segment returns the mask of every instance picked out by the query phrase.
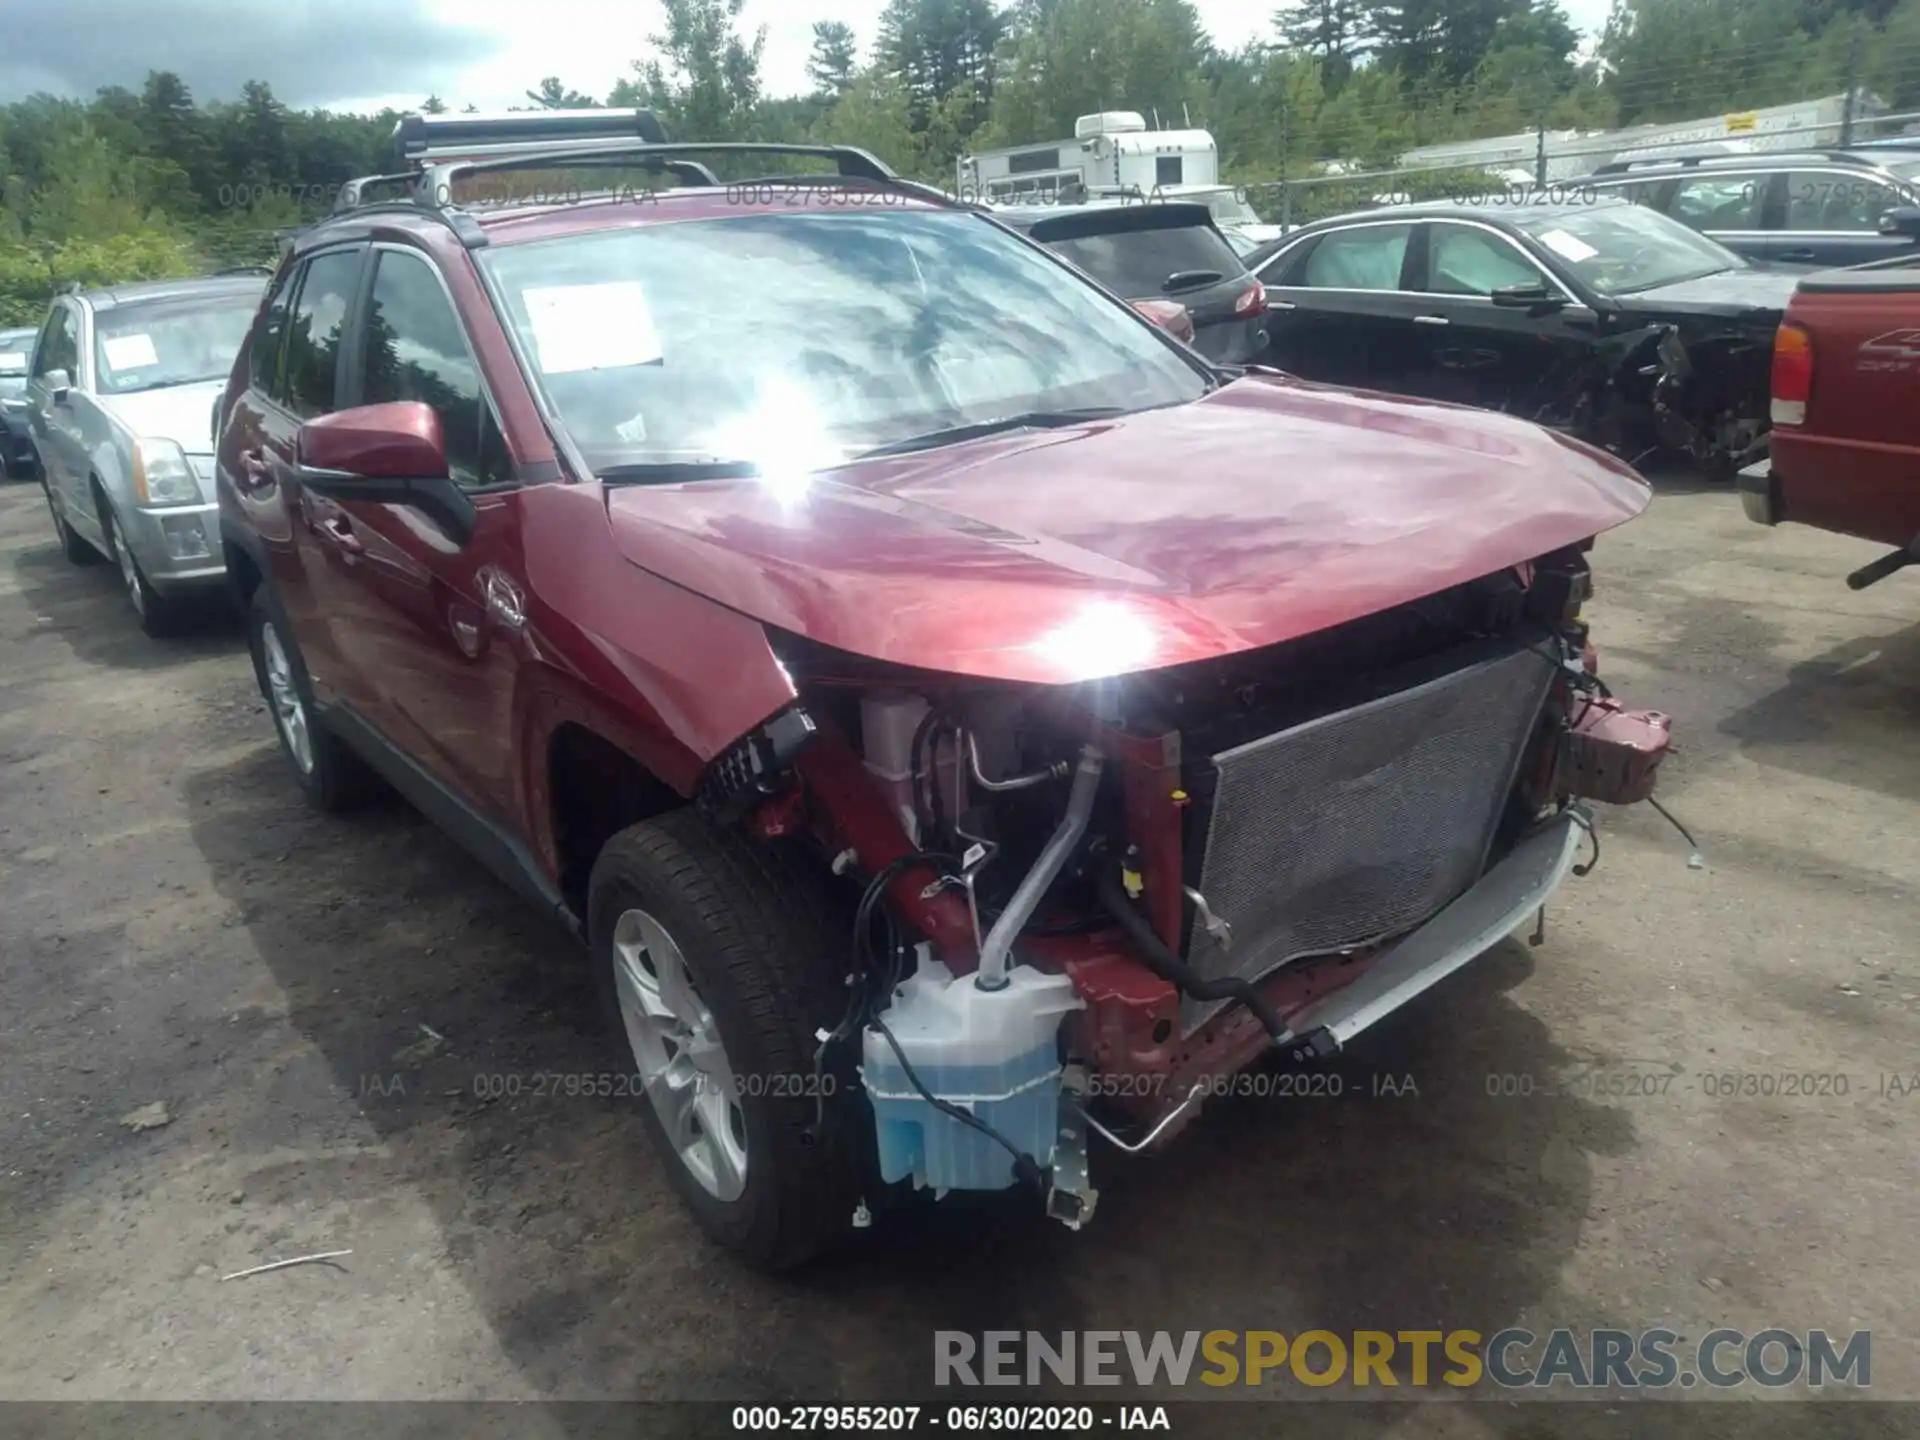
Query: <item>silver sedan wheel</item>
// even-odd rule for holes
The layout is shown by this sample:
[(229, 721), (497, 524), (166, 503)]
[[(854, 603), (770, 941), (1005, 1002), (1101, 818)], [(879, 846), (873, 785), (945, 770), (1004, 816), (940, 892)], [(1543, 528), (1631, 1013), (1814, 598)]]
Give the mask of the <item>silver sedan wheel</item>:
[(261, 626), (261, 647), (270, 700), (277, 726), (298, 769), (304, 775), (311, 773), (314, 761), (308, 718), (295, 681), (291, 663), (274, 626), (269, 622)]
[(108, 535), (124, 583), (135, 612), (144, 615), (146, 607), (143, 583), (129, 545), (115, 527), (109, 526)]
[(679, 946), (660, 922), (643, 910), (630, 909), (618, 916), (613, 935), (613, 961), (618, 1002), (625, 1029), (649, 1099), (679, 1160), (702, 1187), (721, 1201), (735, 1201), (744, 1191), (747, 1174), (746, 1128), (737, 1086), (711, 1011), (698, 992)]

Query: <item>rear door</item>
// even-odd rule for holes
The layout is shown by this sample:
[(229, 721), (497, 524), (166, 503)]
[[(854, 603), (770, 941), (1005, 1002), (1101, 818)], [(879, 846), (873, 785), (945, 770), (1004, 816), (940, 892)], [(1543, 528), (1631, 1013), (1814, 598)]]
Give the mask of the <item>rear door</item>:
[(1315, 233), (1273, 255), (1259, 277), (1266, 283), (1268, 346), (1262, 361), (1307, 379), (1355, 387), (1404, 392), (1417, 367), (1415, 298), (1403, 289), (1416, 223), (1411, 221), (1367, 221)]
[(303, 490), (298, 477), (298, 435), (301, 424), (337, 409), (346, 354), (347, 325), (361, 286), (368, 247), (355, 243), (316, 252), (286, 273), (263, 309), (249, 346), (249, 383), (228, 414), (221, 458), (233, 497), (262, 541), (274, 591), (292, 626), (317, 699), (322, 704), (364, 704), (364, 691), (339, 651), (331, 615), (338, 600), (339, 546), (327, 529), (335, 514), (335, 502)]
[(1761, 220), (1761, 203), (1768, 184), (1768, 173), (1760, 169), (1689, 174), (1673, 181), (1664, 206), (1666, 214), (1741, 254), (1764, 259), (1769, 241)]
[[(1494, 226), (1462, 221), (1435, 221), (1427, 225), (1416, 252), (1414, 370), (1408, 384), (1410, 391), (1430, 398), (1502, 410), (1532, 419), (1563, 420), (1587, 368), (1596, 316), (1514, 240)], [(1495, 305), (1494, 292), (1515, 287), (1539, 287), (1564, 303), (1560, 309)]]
[(1890, 209), (1916, 201), (1912, 191), (1873, 171), (1823, 166), (1802, 166), (1777, 172), (1766, 200), (1763, 258), (1782, 262), (1845, 267), (1914, 253), (1914, 242), (1902, 236), (1882, 236), (1878, 229), (1880, 216)]

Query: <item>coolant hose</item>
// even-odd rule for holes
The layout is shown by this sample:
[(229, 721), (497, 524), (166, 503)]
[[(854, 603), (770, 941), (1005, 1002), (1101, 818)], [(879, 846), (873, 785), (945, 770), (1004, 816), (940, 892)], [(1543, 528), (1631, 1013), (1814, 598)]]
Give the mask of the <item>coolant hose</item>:
[(1293, 1037), (1271, 1004), (1251, 982), (1232, 976), (1209, 980), (1198, 977), (1160, 938), (1146, 918), (1133, 906), (1116, 873), (1109, 865), (1097, 866), (1096, 887), (1101, 904), (1119, 925), (1139, 957), (1154, 973), (1186, 995), (1199, 1000), (1239, 1000), (1258, 1019), (1276, 1045), (1283, 1044)]
[(975, 984), (981, 989), (990, 991), (1005, 988), (1012, 947), (1084, 835), (1093, 809), (1103, 766), (1103, 755), (1091, 746), (1085, 746), (1076, 768), (1065, 814), (1030, 871), (1024, 877), (982, 944)]

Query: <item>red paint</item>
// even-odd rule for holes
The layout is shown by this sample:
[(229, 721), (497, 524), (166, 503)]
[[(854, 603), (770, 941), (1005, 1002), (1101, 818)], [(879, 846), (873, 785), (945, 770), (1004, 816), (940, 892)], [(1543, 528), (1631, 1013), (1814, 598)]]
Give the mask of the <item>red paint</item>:
[(1804, 357), (1797, 360), (1776, 340), (1773, 378), (1777, 395), (1806, 400), (1804, 421), (1797, 425), (1776, 423), (1770, 433), (1770, 458), (1780, 501), (1779, 518), (1901, 548), (1920, 538), (1920, 413), (1912, 403), (1920, 376), (1920, 272), (1905, 270), (1828, 271), (1804, 281), (1789, 305), (1782, 333), (1806, 338)]
[(748, 615), (864, 656), (967, 675), (1048, 684), (1210, 658), (1285, 641), (1411, 600), (1585, 539), (1639, 514), (1651, 493), (1626, 465), (1521, 420), (1437, 403), (1333, 390), (1276, 376), (1248, 376), (1195, 403), (1065, 430), (1026, 432), (819, 473), (804, 497), (783, 496), (754, 478), (623, 488), (608, 496), (618, 546), (636, 565)]
[[(408, 246), (430, 259), (447, 282), (525, 485), (476, 498), (475, 533), (461, 545), (414, 508), (327, 500), (303, 490), (296, 460), (373, 474), (420, 463), (435, 439), (417, 406), (307, 423), (247, 386), (248, 350), (236, 364), (219, 458), (222, 519), (262, 560), (324, 703), (352, 705), (468, 805), (531, 850), (551, 881), (560, 873), (547, 757), (568, 726), (592, 732), (687, 797), (710, 761), (796, 697), (764, 625), (944, 677), (989, 677), (1044, 685), (1219, 656), (1302, 636), (1579, 542), (1640, 512), (1649, 492), (1628, 468), (1596, 451), (1501, 415), (1252, 375), (1190, 405), (1067, 430), (1008, 436), (824, 473), (797, 499), (750, 480), (612, 489), (565, 471), (470, 256), (446, 226), (424, 215), (370, 211), (320, 225), (291, 257), (344, 240)], [(1240, 1008), (1182, 1038), (1176, 994), (1108, 934), (1035, 941), (1034, 954), (1070, 972), (1090, 1007), (1073, 1021), (1106, 1065), (1169, 1077), (1168, 1104), (1191, 1077), (1238, 1068), (1267, 1042)], [(844, 737), (828, 729), (797, 763), (806, 790), (775, 797), (755, 822), (769, 837), (807, 826), (831, 854), (850, 847), (869, 876), (912, 848), (898, 820)], [(1178, 765), (1160, 737), (1112, 737), (1157, 931), (1176, 946), (1182, 924)], [(585, 203), (484, 219), (494, 243), (518, 243), (576, 230), (768, 211), (708, 191), (645, 202)], [(924, 894), (932, 873), (916, 867), (891, 886), (893, 910), (959, 971), (973, 966), (973, 925), (959, 891)], [(1268, 986), (1287, 1014), (1363, 972), (1367, 958), (1282, 972)], [(351, 553), (323, 538), (344, 526), (360, 543)]]
[(336, 470), (376, 479), (444, 478), (447, 473), (447, 456), (440, 417), (432, 407), (417, 401), (370, 405), (319, 417), (300, 427), (297, 444), (299, 462), (316, 469)]
[(1671, 746), (1671, 722), (1668, 716), (1654, 711), (1629, 711), (1616, 699), (1595, 697), (1574, 702), (1561, 782), (1564, 793), (1618, 805), (1637, 803), (1654, 793), (1658, 770)]

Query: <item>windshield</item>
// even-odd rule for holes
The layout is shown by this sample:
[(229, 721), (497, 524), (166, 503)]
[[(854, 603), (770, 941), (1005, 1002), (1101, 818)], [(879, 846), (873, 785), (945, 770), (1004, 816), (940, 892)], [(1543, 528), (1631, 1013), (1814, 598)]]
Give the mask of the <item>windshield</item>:
[(1193, 197), (1203, 200), (1219, 225), (1257, 225), (1262, 223), (1258, 214), (1239, 193), (1232, 189), (1225, 188)]
[(37, 332), (31, 329), (0, 331), (0, 397), (15, 398), (26, 393), (27, 371)]
[(740, 216), (590, 232), (485, 250), (477, 257), (494, 282), (538, 381), (586, 459), (597, 472), (617, 466), (716, 461), (810, 471), (912, 437), (1038, 411), (1139, 410), (1197, 398), (1210, 380), (1135, 315), (1086, 286), (1027, 243), (973, 213), (893, 210)]
[(258, 307), (259, 294), (246, 291), (184, 297), (95, 311), (95, 346), (98, 393), (115, 395), (225, 379)]
[(1559, 213), (1547, 218), (1524, 222), (1519, 227), (1560, 258), (1576, 278), (1601, 295), (1624, 295), (1728, 270), (1751, 268), (1741, 257), (1679, 222), (1643, 206), (1623, 203)]

